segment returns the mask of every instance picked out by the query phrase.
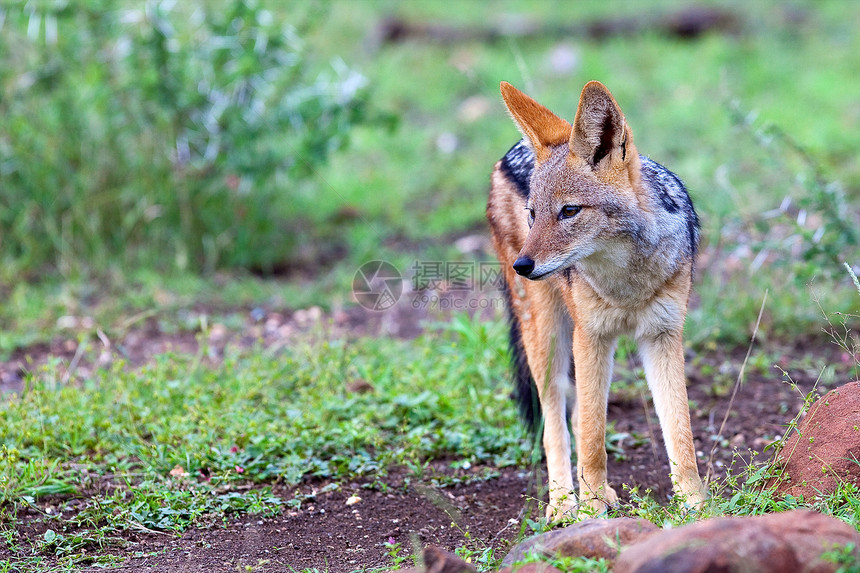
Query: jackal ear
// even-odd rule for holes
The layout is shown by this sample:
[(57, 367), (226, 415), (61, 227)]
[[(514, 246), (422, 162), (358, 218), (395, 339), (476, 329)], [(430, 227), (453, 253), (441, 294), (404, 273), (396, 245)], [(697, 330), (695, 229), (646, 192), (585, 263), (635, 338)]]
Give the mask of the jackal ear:
[(561, 145), (569, 140), (571, 136), (571, 124), (557, 116), (550, 110), (508, 83), (503, 81), (500, 86), (501, 93), (508, 110), (513, 120), (532, 148), (538, 161), (543, 161), (548, 158), (551, 146)]
[(608, 89), (601, 82), (591, 81), (582, 90), (570, 140), (570, 148), (572, 153), (585, 160), (594, 168), (605, 158), (617, 151), (617, 157), (623, 161), (626, 159), (631, 137), (630, 131), (626, 124), (623, 113)]

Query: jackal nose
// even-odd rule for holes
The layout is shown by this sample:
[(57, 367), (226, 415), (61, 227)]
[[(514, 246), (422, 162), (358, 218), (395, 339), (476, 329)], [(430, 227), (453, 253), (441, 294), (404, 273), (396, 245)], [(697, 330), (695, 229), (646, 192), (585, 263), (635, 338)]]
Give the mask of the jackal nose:
[(535, 262), (530, 258), (526, 256), (521, 256), (512, 264), (513, 268), (518, 274), (522, 276), (526, 276), (530, 274), (533, 270), (535, 266)]

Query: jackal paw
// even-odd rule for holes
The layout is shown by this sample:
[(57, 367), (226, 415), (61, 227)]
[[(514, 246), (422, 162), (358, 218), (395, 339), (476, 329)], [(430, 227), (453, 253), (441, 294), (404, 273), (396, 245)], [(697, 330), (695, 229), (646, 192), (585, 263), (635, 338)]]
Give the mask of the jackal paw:
[(685, 479), (677, 479), (673, 475), (673, 488), (678, 496), (680, 496), (685, 506), (698, 510), (702, 508), (709, 497), (709, 490), (701, 480), (695, 470), (689, 472)]
[(700, 487), (681, 494), (683, 497), (684, 505), (690, 507), (695, 510), (698, 510), (702, 508), (709, 497), (704, 486), (700, 486)]
[(546, 508), (546, 518), (548, 523), (555, 523), (561, 521), (565, 518), (571, 518), (576, 516), (578, 507), (577, 499), (574, 493), (570, 493), (562, 495), (556, 498), (551, 499)]
[(617, 504), (618, 496), (614, 489), (606, 483), (598, 492), (586, 492), (578, 498), (573, 492), (555, 497), (551, 497), (550, 502), (546, 509), (546, 518), (549, 523), (556, 523), (565, 519), (571, 519), (580, 520), (598, 516), (606, 512), (609, 507)]
[(618, 501), (618, 496), (614, 489), (606, 483), (596, 492), (589, 492), (581, 493), (579, 508), (581, 513), (580, 518), (593, 517), (597, 517), (606, 512), (612, 506), (616, 505)]

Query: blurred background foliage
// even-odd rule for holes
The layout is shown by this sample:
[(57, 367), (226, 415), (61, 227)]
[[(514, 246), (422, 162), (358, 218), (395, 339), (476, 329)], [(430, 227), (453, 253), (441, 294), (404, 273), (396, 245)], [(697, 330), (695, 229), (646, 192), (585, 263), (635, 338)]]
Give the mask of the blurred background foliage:
[(313, 167), (344, 146), (351, 126), (366, 119), (361, 95), (367, 80), (339, 59), (318, 67), (307, 58), (302, 37), (320, 16), (319, 10), (287, 15), (279, 2), (274, 11), (261, 2), (88, 1), (22, 2), (19, 6), (0, 8), (0, 118), (0, 176), (3, 182), (0, 245), (6, 270), (29, 278), (56, 271), (65, 277), (104, 262), (208, 271), (224, 266), (267, 270), (287, 259), (295, 246), (292, 238), (309, 229), (294, 228), (304, 186)]
[[(746, 340), (766, 288), (771, 294), (762, 330), (788, 336), (821, 320), (808, 285), (821, 293), (824, 309), (852, 311), (852, 290), (841, 263), (860, 264), (860, 4), (835, 0), (782, 2), (565, 2), (514, 0), (493, 3), (374, 0), (355, 1), (179, 0), (57, 0), (0, 4), (0, 291), (10, 302), (0, 317), (23, 330), (22, 316), (47, 314), (27, 307), (40, 298), (30, 285), (63, 283), (65, 308), (84, 294), (130, 296), (128, 285), (200, 292), (297, 308), (314, 304), (331, 309), (352, 304), (349, 285), (356, 268), (368, 259), (388, 259), (405, 272), (418, 260), (491, 259), (486, 248), (465, 248), (459, 240), (486, 234), (484, 210), (491, 166), (519, 138), (498, 97), (498, 81), (508, 80), (571, 120), (581, 86), (595, 78), (609, 85), (633, 127), (639, 149), (683, 176), (703, 220), (703, 245), (689, 337), (695, 343)], [(687, 34), (682, 27), (690, 14), (706, 15), (704, 27)], [(246, 286), (257, 275), (282, 277), (274, 287)], [(156, 297), (143, 294), (128, 305), (148, 306)]]

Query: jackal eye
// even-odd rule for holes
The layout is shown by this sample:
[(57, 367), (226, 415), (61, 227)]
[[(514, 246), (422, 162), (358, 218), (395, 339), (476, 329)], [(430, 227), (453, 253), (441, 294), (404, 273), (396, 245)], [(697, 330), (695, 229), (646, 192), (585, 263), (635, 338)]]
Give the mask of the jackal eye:
[(527, 207), (526, 209), (528, 212), (528, 224), (530, 228), (533, 226), (535, 218), (535, 213), (534, 209), (530, 208)]
[(581, 206), (570, 205), (566, 205), (560, 210), (558, 218), (563, 219), (571, 218), (578, 214), (581, 210)]

